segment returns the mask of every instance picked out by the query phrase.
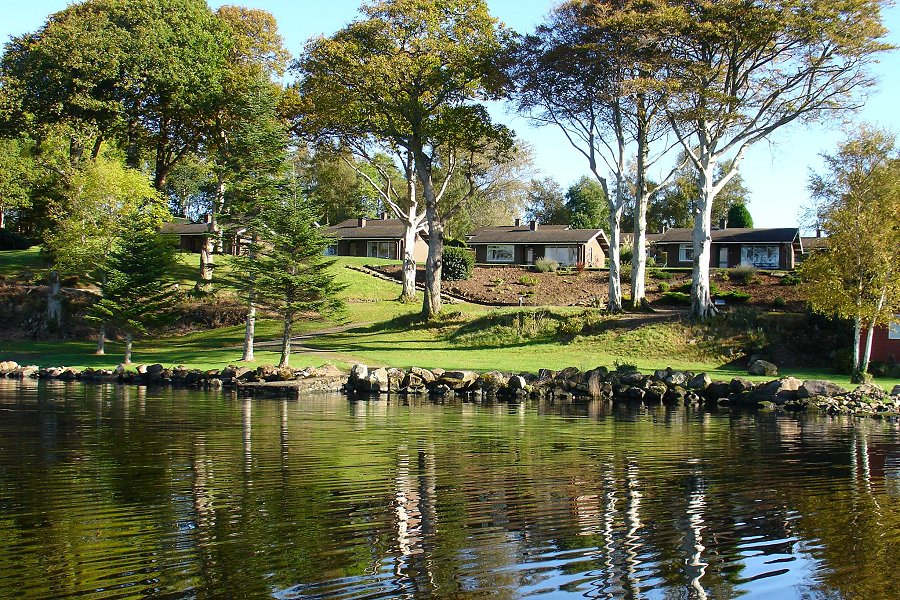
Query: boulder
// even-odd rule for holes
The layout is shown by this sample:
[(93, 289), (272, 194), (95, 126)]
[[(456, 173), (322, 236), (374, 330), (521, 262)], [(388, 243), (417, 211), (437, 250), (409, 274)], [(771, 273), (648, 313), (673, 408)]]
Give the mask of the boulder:
[(471, 386), (477, 380), (477, 374), (471, 371), (447, 371), (442, 374), (439, 379), (440, 383), (455, 391), (463, 390)]
[(19, 367), (18, 363), (14, 361), (4, 361), (0, 363), (0, 373), (5, 375), (16, 371)]
[(414, 375), (419, 378), (423, 382), (427, 384), (435, 381), (436, 379), (435, 374), (430, 371), (429, 370), (417, 367), (411, 367), (409, 370), (409, 375)]
[(703, 392), (711, 385), (712, 381), (710, 377), (705, 373), (701, 373), (696, 375), (688, 381), (687, 388), (693, 390)]
[(823, 397), (834, 397), (846, 394), (847, 390), (832, 382), (825, 380), (806, 380), (797, 391), (797, 398), (807, 398), (820, 396)]
[(406, 374), (404, 370), (399, 368), (391, 368), (387, 370), (387, 379), (389, 391), (396, 392), (400, 390)]
[(669, 390), (665, 384), (661, 382), (653, 382), (647, 386), (647, 388), (645, 392), (644, 401), (648, 403), (658, 403), (663, 400)]
[(495, 393), (507, 384), (507, 379), (502, 373), (495, 371), (480, 374), (476, 380), (474, 386), (479, 389), (483, 390), (490, 393)]
[(709, 384), (705, 390), (704, 395), (707, 399), (716, 400), (719, 398), (726, 397), (732, 392), (730, 382), (718, 381), (714, 381)]
[(163, 376), (165, 369), (162, 365), (157, 363), (152, 365), (147, 366), (145, 373), (148, 380), (153, 381), (159, 381)]
[(900, 396), (900, 385), (895, 385), (892, 390), (890, 394), (892, 396)]
[(344, 374), (339, 368), (332, 364), (327, 363), (314, 370), (314, 376), (319, 377), (333, 377), (335, 378), (340, 377)]
[(731, 380), (729, 387), (730, 392), (740, 394), (740, 393), (752, 391), (754, 388), (753, 382), (743, 378), (735, 378)]
[(389, 391), (389, 382), (388, 373), (385, 368), (379, 368), (370, 371), (368, 376), (369, 390), (373, 393), (385, 393)]
[(509, 378), (508, 385), (509, 389), (515, 391), (521, 390), (525, 390), (527, 384), (525, 378), (519, 375), (516, 375)]
[(646, 394), (644, 390), (638, 387), (629, 387), (625, 392), (626, 397), (632, 400), (643, 400)]
[(680, 386), (670, 386), (664, 396), (663, 401), (668, 404), (679, 404), (683, 402), (687, 395), (687, 390)]
[(577, 383), (581, 381), (581, 373), (579, 369), (575, 367), (567, 367), (562, 370), (556, 373), (554, 379), (561, 381), (565, 381), (573, 383)]
[(678, 371), (671, 371), (663, 380), (670, 386), (686, 386), (688, 379), (687, 375), (685, 373)]
[(880, 387), (872, 383), (865, 383), (858, 386), (853, 392), (854, 395), (859, 397), (864, 396), (876, 400), (881, 400), (887, 397), (887, 393)]
[(803, 381), (792, 377), (787, 377), (781, 379), (762, 384), (753, 392), (753, 397), (757, 402), (768, 401), (778, 404), (783, 404), (789, 400), (793, 400), (797, 398), (797, 393)]
[(367, 380), (369, 376), (369, 370), (367, 366), (363, 364), (354, 364), (351, 368), (349, 377), (351, 382)]
[(749, 365), (748, 374), (760, 376), (778, 376), (778, 369), (776, 365), (770, 362), (758, 359), (754, 361)]
[(147, 366), (143, 364), (138, 364), (135, 368), (135, 369), (139, 375), (146, 375), (147, 373)]
[(638, 386), (642, 384), (644, 380), (644, 376), (639, 372), (630, 372), (621, 376), (619, 380), (621, 384), (625, 385), (634, 386)]

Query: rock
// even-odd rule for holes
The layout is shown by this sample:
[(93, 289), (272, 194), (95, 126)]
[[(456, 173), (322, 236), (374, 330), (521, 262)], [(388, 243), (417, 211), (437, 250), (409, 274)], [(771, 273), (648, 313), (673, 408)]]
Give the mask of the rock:
[(668, 404), (679, 404), (683, 402), (687, 396), (687, 390), (681, 386), (670, 386), (664, 396), (663, 401)]
[(854, 395), (860, 397), (864, 396), (874, 400), (881, 400), (887, 397), (887, 393), (880, 387), (872, 383), (865, 383), (858, 386), (853, 392)]
[(223, 386), (223, 381), (218, 378), (214, 378), (207, 380), (207, 387), (211, 389), (221, 389)]
[(726, 397), (732, 392), (730, 383), (722, 381), (717, 381), (709, 383), (703, 395), (710, 400), (716, 400), (719, 398)]
[(483, 390), (490, 393), (496, 393), (498, 390), (506, 385), (507, 381), (506, 377), (502, 373), (495, 371), (480, 374), (476, 380), (474, 386), (479, 389)]
[(665, 381), (665, 379), (671, 372), (667, 370), (655, 370), (652, 377), (658, 381)]
[(389, 390), (389, 382), (388, 373), (385, 368), (379, 368), (371, 371), (368, 376), (369, 390), (373, 393), (387, 393)]
[(667, 375), (663, 380), (670, 386), (684, 386), (688, 383), (688, 378), (686, 374), (682, 372), (677, 371), (673, 371)]
[(641, 400), (645, 398), (646, 392), (642, 389), (638, 387), (630, 387), (626, 390), (625, 395), (626, 397), (633, 400)]
[(315, 376), (320, 377), (331, 377), (335, 378), (340, 377), (344, 374), (339, 368), (332, 364), (328, 363), (324, 364), (316, 370), (317, 372)]
[(463, 390), (471, 386), (476, 381), (477, 377), (476, 373), (469, 371), (447, 371), (440, 376), (439, 381), (440, 383), (445, 385), (452, 390), (456, 391)]
[(731, 380), (729, 387), (731, 393), (739, 393), (751, 391), (754, 389), (754, 384), (750, 381), (746, 379), (742, 378), (735, 378)]
[(391, 368), (387, 370), (387, 379), (389, 392), (398, 392), (402, 386), (406, 374), (404, 370), (399, 368)]
[(143, 364), (140, 364), (136, 366), (136, 370), (139, 375), (146, 375), (147, 373), (147, 366)]
[(797, 391), (797, 397), (801, 399), (820, 396), (825, 397), (834, 397), (846, 394), (847, 390), (832, 382), (824, 380), (806, 380)]
[(367, 366), (363, 364), (354, 364), (351, 368), (349, 378), (351, 382), (362, 381), (367, 380), (369, 376), (369, 370)]
[(753, 392), (753, 397), (757, 402), (764, 401), (770, 401), (776, 404), (783, 404), (789, 400), (793, 400), (797, 398), (797, 392), (802, 384), (801, 380), (791, 377), (788, 377), (762, 384)]
[(900, 385), (895, 385), (890, 393), (890, 396), (895, 396), (900, 397)]
[(564, 381), (573, 383), (577, 383), (581, 381), (581, 373), (579, 369), (574, 367), (567, 367), (562, 370), (556, 373), (554, 379), (560, 381)]
[(621, 384), (631, 386), (637, 386), (643, 383), (644, 379), (644, 375), (638, 372), (630, 372), (621, 376), (619, 380)]
[(510, 390), (517, 391), (526, 389), (526, 382), (525, 378), (519, 375), (516, 375), (509, 378), (508, 382), (508, 386)]
[(705, 373), (701, 373), (696, 375), (688, 381), (687, 388), (693, 390), (703, 392), (711, 385), (712, 381), (710, 377)]
[(773, 410), (777, 407), (775, 403), (770, 401), (762, 401), (758, 403), (758, 405), (760, 410), (769, 411)]
[(4, 361), (0, 363), (0, 373), (5, 375), (16, 371), (19, 367), (18, 363), (14, 361)]
[(436, 380), (442, 376), (445, 372), (445, 370), (443, 369), (438, 368), (436, 369), (432, 369), (431, 372), (434, 376)]
[(668, 387), (663, 383), (659, 381), (649, 384), (645, 392), (644, 401), (648, 403), (657, 403), (661, 402), (669, 391)]
[(160, 364), (154, 364), (146, 367), (145, 374), (148, 380), (153, 381), (158, 381), (162, 379), (165, 368)]
[(763, 360), (755, 360), (749, 365), (748, 374), (753, 375), (774, 376), (778, 376), (778, 370), (776, 365), (770, 362)]
[(436, 378), (435, 374), (429, 370), (417, 367), (411, 367), (409, 370), (409, 374), (413, 374), (420, 378), (423, 382), (428, 383), (434, 382)]

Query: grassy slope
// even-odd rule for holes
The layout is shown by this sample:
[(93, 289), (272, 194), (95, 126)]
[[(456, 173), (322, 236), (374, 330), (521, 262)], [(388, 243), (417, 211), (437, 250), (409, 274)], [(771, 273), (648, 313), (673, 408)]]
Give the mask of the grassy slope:
[[(743, 371), (729, 368), (687, 340), (680, 325), (662, 323), (636, 328), (615, 325), (597, 334), (562, 344), (551, 336), (522, 342), (489, 332), (490, 317), (516, 312), (515, 308), (492, 310), (462, 303), (450, 309), (461, 313), (439, 327), (421, 327), (408, 318), (419, 311), (419, 306), (396, 303), (400, 285), (351, 271), (346, 265), (372, 264), (373, 258), (340, 258), (333, 268), (339, 281), (348, 287), (341, 293), (347, 304), (347, 312), (336, 321), (308, 320), (296, 324), (297, 335), (339, 326), (352, 328), (303, 340), (302, 344), (315, 352), (295, 352), (290, 362), (296, 367), (329, 362), (345, 367), (356, 360), (375, 365), (436, 367), (517, 372), (571, 366), (587, 369), (602, 365), (611, 367), (617, 362), (635, 364), (644, 371), (666, 367), (709, 371), (716, 379), (746, 375)], [(239, 326), (183, 335), (136, 341), (134, 362), (188, 365), (199, 368), (218, 368), (239, 359), (244, 329)], [(89, 341), (0, 342), (0, 358), (45, 365), (110, 367), (121, 357), (121, 344), (109, 343), (106, 356), (93, 356), (94, 343)], [(36, 248), (28, 251), (0, 254), (0, 273), (9, 276), (41, 265)], [(198, 255), (183, 254), (176, 277), (186, 286), (193, 286), (198, 268)], [(258, 321), (256, 341), (276, 340), (280, 335), (279, 324), (269, 320)], [(797, 370), (787, 373), (802, 378), (826, 378), (849, 385), (849, 379), (823, 370)], [(263, 345), (257, 351), (257, 364), (272, 364), (279, 358), (277, 343)], [(229, 270), (228, 257), (218, 257), (217, 279)], [(547, 318), (572, 312), (577, 309), (554, 309)], [(900, 382), (878, 381), (888, 387)]]

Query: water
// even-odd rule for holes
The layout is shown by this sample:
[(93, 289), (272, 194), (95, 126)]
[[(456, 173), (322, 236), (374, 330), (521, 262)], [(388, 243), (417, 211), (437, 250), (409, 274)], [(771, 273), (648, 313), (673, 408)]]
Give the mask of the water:
[(0, 597), (31, 598), (234, 597), (327, 598), (900, 598), (894, 578), (900, 547), (900, 426), (884, 421), (720, 413), (584, 404), (516, 406), (392, 401), (352, 402), (335, 394), (290, 401), (238, 399), (213, 393), (70, 384), (0, 382)]

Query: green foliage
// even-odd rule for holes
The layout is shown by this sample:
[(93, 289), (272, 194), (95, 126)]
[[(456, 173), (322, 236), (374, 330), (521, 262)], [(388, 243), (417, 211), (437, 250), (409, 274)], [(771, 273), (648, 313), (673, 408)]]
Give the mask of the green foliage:
[(158, 201), (143, 204), (125, 219), (114, 247), (108, 258), (105, 270), (105, 280), (101, 288), (101, 298), (92, 306), (88, 319), (96, 323), (114, 327), (132, 335), (146, 334), (149, 327), (164, 322), (168, 314), (168, 310), (174, 301), (175, 289), (171, 282), (171, 274), (176, 262), (174, 240), (158, 233), (164, 209)]
[(538, 285), (538, 279), (533, 276), (528, 274), (524, 274), (518, 280), (520, 284), (532, 287)]
[(672, 273), (658, 269), (648, 269), (648, 275), (652, 278), (660, 280), (669, 280), (673, 278)]
[(556, 272), (559, 266), (559, 264), (554, 260), (541, 257), (536, 259), (533, 266), (537, 272)]
[(758, 278), (758, 269), (752, 266), (746, 265), (740, 265), (727, 271), (729, 280), (737, 284), (744, 285), (749, 285), (756, 282)]
[(690, 306), (691, 302), (691, 297), (689, 293), (674, 291), (669, 291), (662, 294), (660, 301), (667, 304), (684, 305)]
[(781, 278), (779, 284), (787, 286), (794, 286), (798, 285), (802, 283), (802, 279), (798, 275), (788, 274)]
[(729, 207), (727, 215), (727, 224), (729, 228), (753, 228), (753, 220), (751, 215), (744, 202), (735, 202)]
[(607, 226), (609, 213), (607, 198), (600, 183), (587, 177), (583, 177), (566, 191), (566, 207), (571, 216), (570, 226), (574, 229), (599, 229)]
[(663, 281), (664, 282), (660, 282), (658, 288), (660, 293), (665, 293), (670, 291), (670, 286), (667, 282)]
[(727, 292), (719, 292), (711, 295), (715, 298), (738, 303), (746, 303), (751, 299), (751, 295), (748, 293), (735, 290)]
[(784, 297), (780, 296), (776, 296), (773, 300), (773, 306), (777, 308), (784, 308), (788, 305)]
[(445, 246), (442, 254), (443, 278), (450, 281), (466, 280), (470, 278), (474, 267), (475, 259), (473, 253), (465, 248), (453, 246)]
[(548, 224), (569, 225), (572, 220), (572, 216), (566, 204), (566, 197), (558, 182), (549, 177), (541, 179), (533, 179), (530, 183), (526, 195), (526, 213), (529, 219), (534, 220), (542, 224)]

